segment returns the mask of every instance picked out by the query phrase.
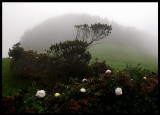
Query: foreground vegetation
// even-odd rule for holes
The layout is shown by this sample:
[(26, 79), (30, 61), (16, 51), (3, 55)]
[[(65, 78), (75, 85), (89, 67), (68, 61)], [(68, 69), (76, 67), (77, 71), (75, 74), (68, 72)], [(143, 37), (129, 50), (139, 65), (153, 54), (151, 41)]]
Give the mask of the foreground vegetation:
[[(3, 112), (10, 113), (68, 113), (104, 113), (108, 112), (113, 113), (158, 113), (158, 75), (152, 75), (144, 77), (140, 76), (139, 78), (133, 78), (127, 73), (121, 72), (117, 74), (110, 73), (112, 74), (105, 73), (100, 76), (96, 77), (91, 77), (87, 79), (80, 80), (77, 78), (70, 78), (67, 82), (63, 83), (58, 83), (52, 91), (45, 91), (45, 96), (41, 98), (35, 96), (37, 91), (40, 90), (33, 82), (32, 87), (27, 89), (23, 88), (16, 93), (9, 97), (2, 96), (3, 106), (4, 107)], [(122, 88), (122, 94), (117, 96), (115, 92), (116, 88)]]
[[(103, 70), (104, 74), (100, 74), (96, 76), (89, 77), (88, 79), (68, 78), (68, 80), (64, 82), (59, 82), (54, 86), (53, 90), (48, 90), (48, 92), (44, 86), (43, 90), (45, 90), (46, 96), (43, 98), (39, 98), (35, 96), (37, 91), (41, 89), (36, 83), (30, 80), (26, 81), (15, 78), (12, 76), (13, 74), (6, 73), (7, 71), (7, 66), (5, 66), (10, 59), (3, 59), (3, 66), (6, 69), (3, 69), (2, 84), (2, 98), (4, 110), (3, 112), (8, 113), (68, 113), (102, 113), (106, 112), (115, 113), (158, 113), (158, 75), (144, 70), (139, 66), (134, 67), (128, 66), (125, 70), (114, 73), (113, 71), (109, 74)], [(116, 95), (114, 90), (118, 87), (122, 88), (122, 95)], [(81, 92), (80, 88), (84, 88), (87, 92)], [(56, 92), (60, 94), (60, 96), (55, 96)], [(10, 80), (11, 82), (7, 82)]]

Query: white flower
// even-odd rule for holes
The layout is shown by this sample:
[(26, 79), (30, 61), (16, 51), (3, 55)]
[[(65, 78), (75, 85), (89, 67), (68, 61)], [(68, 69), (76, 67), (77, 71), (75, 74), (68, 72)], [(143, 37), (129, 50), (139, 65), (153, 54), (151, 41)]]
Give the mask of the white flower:
[(81, 88), (80, 91), (84, 93), (85, 92), (87, 91), (83, 88)]
[(115, 89), (116, 96), (117, 95), (121, 95), (122, 93), (122, 89), (118, 87), (118, 88)]
[(55, 93), (55, 97), (59, 97), (60, 95), (60, 93)]
[(38, 59), (40, 57), (35, 57)]
[(37, 90), (36, 96), (40, 98), (43, 98), (46, 94), (44, 90), (39, 90), (38, 92)]
[(143, 79), (146, 79), (146, 77), (143, 77)]
[(87, 83), (87, 79), (86, 80), (85, 78), (81, 81), (84, 82), (86, 81)]
[(111, 73), (111, 70), (107, 70), (106, 73)]
[(131, 79), (129, 80), (133, 81), (133, 79)]

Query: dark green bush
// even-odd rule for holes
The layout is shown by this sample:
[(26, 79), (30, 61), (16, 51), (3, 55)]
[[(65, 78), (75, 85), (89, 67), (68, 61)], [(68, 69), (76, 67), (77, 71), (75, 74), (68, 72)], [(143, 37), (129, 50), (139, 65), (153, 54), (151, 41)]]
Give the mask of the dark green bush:
[(56, 64), (59, 71), (63, 72), (65, 74), (62, 74), (63, 78), (64, 76), (69, 77), (76, 77), (83, 78), (86, 74), (88, 68), (88, 64), (91, 58), (91, 55), (87, 50), (88, 45), (87, 42), (85, 42), (78, 40), (72, 40), (74, 41), (69, 41), (61, 42), (58, 44), (51, 45), (51, 46), (47, 52), (51, 58), (54, 63)]
[(22, 55), (24, 50), (23, 47), (20, 47), (20, 43), (15, 43), (17, 44), (14, 44), (12, 48), (13, 48), (12, 51), (9, 47), (9, 54), (8, 52), (9, 57), (13, 57), (14, 60), (16, 60), (20, 58), (21, 58)]
[(12, 50), (10, 48), (9, 53), (10, 57), (14, 57), (11, 59), (10, 70), (13, 71), (14, 75), (22, 79), (29, 79), (36, 80), (39, 85), (39, 86), (44, 87), (44, 86), (48, 89), (54, 88), (52, 87), (59, 81), (64, 81), (68, 79), (70, 77), (76, 77), (81, 78), (85, 77), (87, 72), (88, 72), (88, 64), (91, 57), (91, 55), (87, 50), (86, 52), (87, 44), (87, 43), (79, 40), (76, 40), (72, 41), (67, 41), (62, 43), (56, 44), (51, 46), (49, 50), (47, 52), (49, 53), (43, 53), (39, 54), (35, 51), (31, 50), (28, 51), (20, 50), (24, 48), (20, 47), (19, 48), (20, 43), (15, 44)]

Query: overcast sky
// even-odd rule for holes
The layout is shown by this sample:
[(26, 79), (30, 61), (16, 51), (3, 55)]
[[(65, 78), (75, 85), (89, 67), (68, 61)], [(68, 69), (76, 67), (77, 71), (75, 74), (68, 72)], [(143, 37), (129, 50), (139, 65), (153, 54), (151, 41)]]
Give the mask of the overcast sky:
[(95, 16), (99, 16), (103, 18), (107, 17), (110, 21), (114, 21), (121, 25), (130, 26), (137, 28), (137, 29), (145, 31), (156, 37), (158, 40), (158, 2), (125, 2), (121, 3), (121, 2), (114, 3), (114, 2), (99, 2), (82, 3), (84, 2), (76, 3), (73, 2), (71, 3), (62, 2), (64, 3), (56, 2), (45, 2), (47, 3), (41, 2), (37, 3), (31, 2), (33, 3), (21, 2), (3, 2), (2, 5), (2, 57), (7, 57), (8, 55), (8, 49), (11, 48), (16, 43), (20, 40), (20, 38), (27, 29), (30, 29), (36, 25), (39, 24), (48, 19), (51, 18), (65, 14), (72, 13), (82, 13), (89, 14)]

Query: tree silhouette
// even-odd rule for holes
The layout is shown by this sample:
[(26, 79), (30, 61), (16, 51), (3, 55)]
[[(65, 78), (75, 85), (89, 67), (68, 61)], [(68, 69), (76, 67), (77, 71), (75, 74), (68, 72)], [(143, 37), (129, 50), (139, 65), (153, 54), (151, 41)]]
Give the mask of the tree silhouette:
[(111, 34), (112, 27), (111, 25), (96, 23), (90, 26), (87, 24), (79, 25), (75, 25), (76, 31), (77, 29), (77, 34), (75, 39), (78, 39), (88, 43), (88, 47), (92, 45), (94, 41), (98, 41), (105, 38), (106, 37), (110, 34)]

